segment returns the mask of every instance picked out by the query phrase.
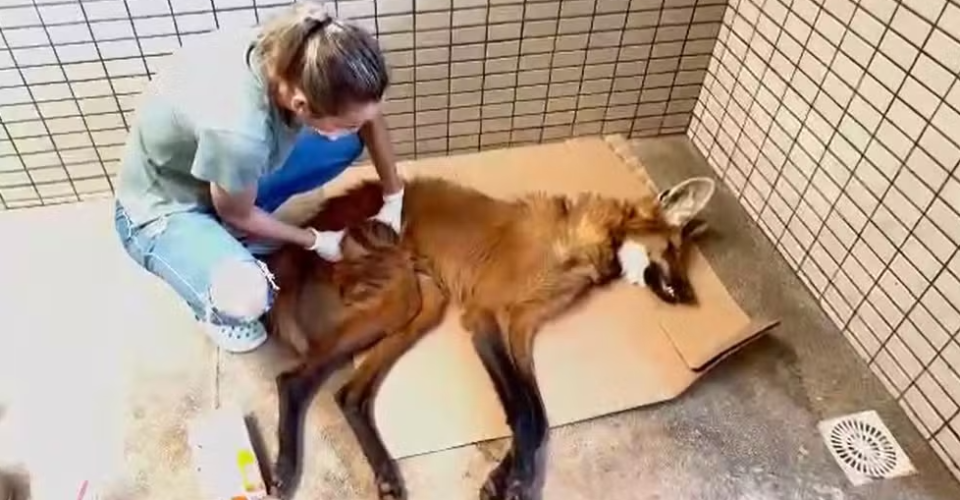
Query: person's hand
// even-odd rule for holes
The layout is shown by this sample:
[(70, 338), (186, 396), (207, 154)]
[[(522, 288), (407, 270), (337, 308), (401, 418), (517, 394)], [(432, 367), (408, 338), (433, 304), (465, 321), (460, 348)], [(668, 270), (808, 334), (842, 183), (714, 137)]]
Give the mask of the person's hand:
[(322, 258), (328, 261), (333, 262), (339, 261), (342, 257), (340, 244), (345, 234), (344, 230), (336, 231), (319, 231), (313, 228), (308, 228), (314, 235), (314, 241), (312, 245), (306, 249), (316, 252)]
[(402, 186), (399, 191), (389, 194), (385, 194), (383, 198), (384, 203), (380, 210), (373, 218), (382, 222), (388, 225), (400, 234), (404, 192), (404, 188)]

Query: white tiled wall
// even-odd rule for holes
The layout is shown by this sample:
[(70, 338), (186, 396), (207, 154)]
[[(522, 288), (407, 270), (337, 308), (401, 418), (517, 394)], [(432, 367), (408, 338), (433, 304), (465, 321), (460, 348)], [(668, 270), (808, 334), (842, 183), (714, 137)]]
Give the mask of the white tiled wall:
[[(330, 8), (378, 33), (395, 78), (386, 105), (397, 151), (403, 156), (432, 155), (564, 138), (573, 135), (621, 132), (633, 136), (685, 132), (711, 54), (727, 0), (328, 0)], [(191, 37), (217, 27), (256, 25), (289, 0), (0, 0), (0, 209), (71, 201), (110, 193), (120, 147), (128, 127), (135, 98), (165, 55)]]
[(960, 477), (960, 256), (960, 180), (957, 169), (960, 150), (960, 2), (955, 0), (731, 0), (688, 134), (811, 290), (839, 328), (899, 402), (955, 474)]

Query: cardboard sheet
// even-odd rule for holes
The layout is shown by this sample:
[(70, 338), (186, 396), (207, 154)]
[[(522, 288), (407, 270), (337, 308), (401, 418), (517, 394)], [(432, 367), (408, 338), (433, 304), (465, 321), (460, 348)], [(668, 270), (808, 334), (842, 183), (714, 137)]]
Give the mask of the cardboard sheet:
[[(777, 322), (752, 320), (738, 307), (700, 252), (693, 251), (690, 279), (702, 302), (697, 308), (672, 306), (658, 301), (650, 291), (621, 282), (593, 294), (542, 330), (535, 346), (536, 367), (550, 423), (553, 427), (675, 398), (724, 357), (771, 328)], [(452, 303), (442, 324), (399, 361), (386, 378), (375, 402), (375, 419), (386, 445), (394, 457), (401, 458), (510, 435), (501, 405), (465, 331), (459, 326), (460, 309)], [(499, 197), (509, 197), (535, 190), (572, 194), (589, 190), (621, 197), (637, 197), (651, 188), (637, 163), (615, 139), (581, 138), (561, 142), (481, 152), (453, 157), (433, 158), (401, 163), (404, 176), (435, 175), (452, 179)], [(330, 196), (362, 178), (376, 178), (371, 166), (353, 168), (323, 189)]]

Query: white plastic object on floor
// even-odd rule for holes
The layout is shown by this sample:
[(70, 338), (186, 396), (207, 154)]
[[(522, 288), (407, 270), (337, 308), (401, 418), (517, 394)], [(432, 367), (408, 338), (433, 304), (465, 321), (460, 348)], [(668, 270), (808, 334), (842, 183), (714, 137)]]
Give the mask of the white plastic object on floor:
[(253, 448), (243, 414), (237, 406), (226, 406), (205, 414), (189, 422), (187, 430), (189, 444), (203, 494), (208, 500), (265, 500), (269, 499), (256, 454)]

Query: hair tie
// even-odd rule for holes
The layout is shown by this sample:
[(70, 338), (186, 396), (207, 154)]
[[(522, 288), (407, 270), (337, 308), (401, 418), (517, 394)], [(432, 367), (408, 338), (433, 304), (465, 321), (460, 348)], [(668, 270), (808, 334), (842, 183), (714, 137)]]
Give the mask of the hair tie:
[(312, 24), (307, 31), (309, 35), (319, 30), (321, 31), (325, 29), (334, 22), (334, 18), (330, 14), (323, 10), (319, 8), (307, 15), (307, 21)]

